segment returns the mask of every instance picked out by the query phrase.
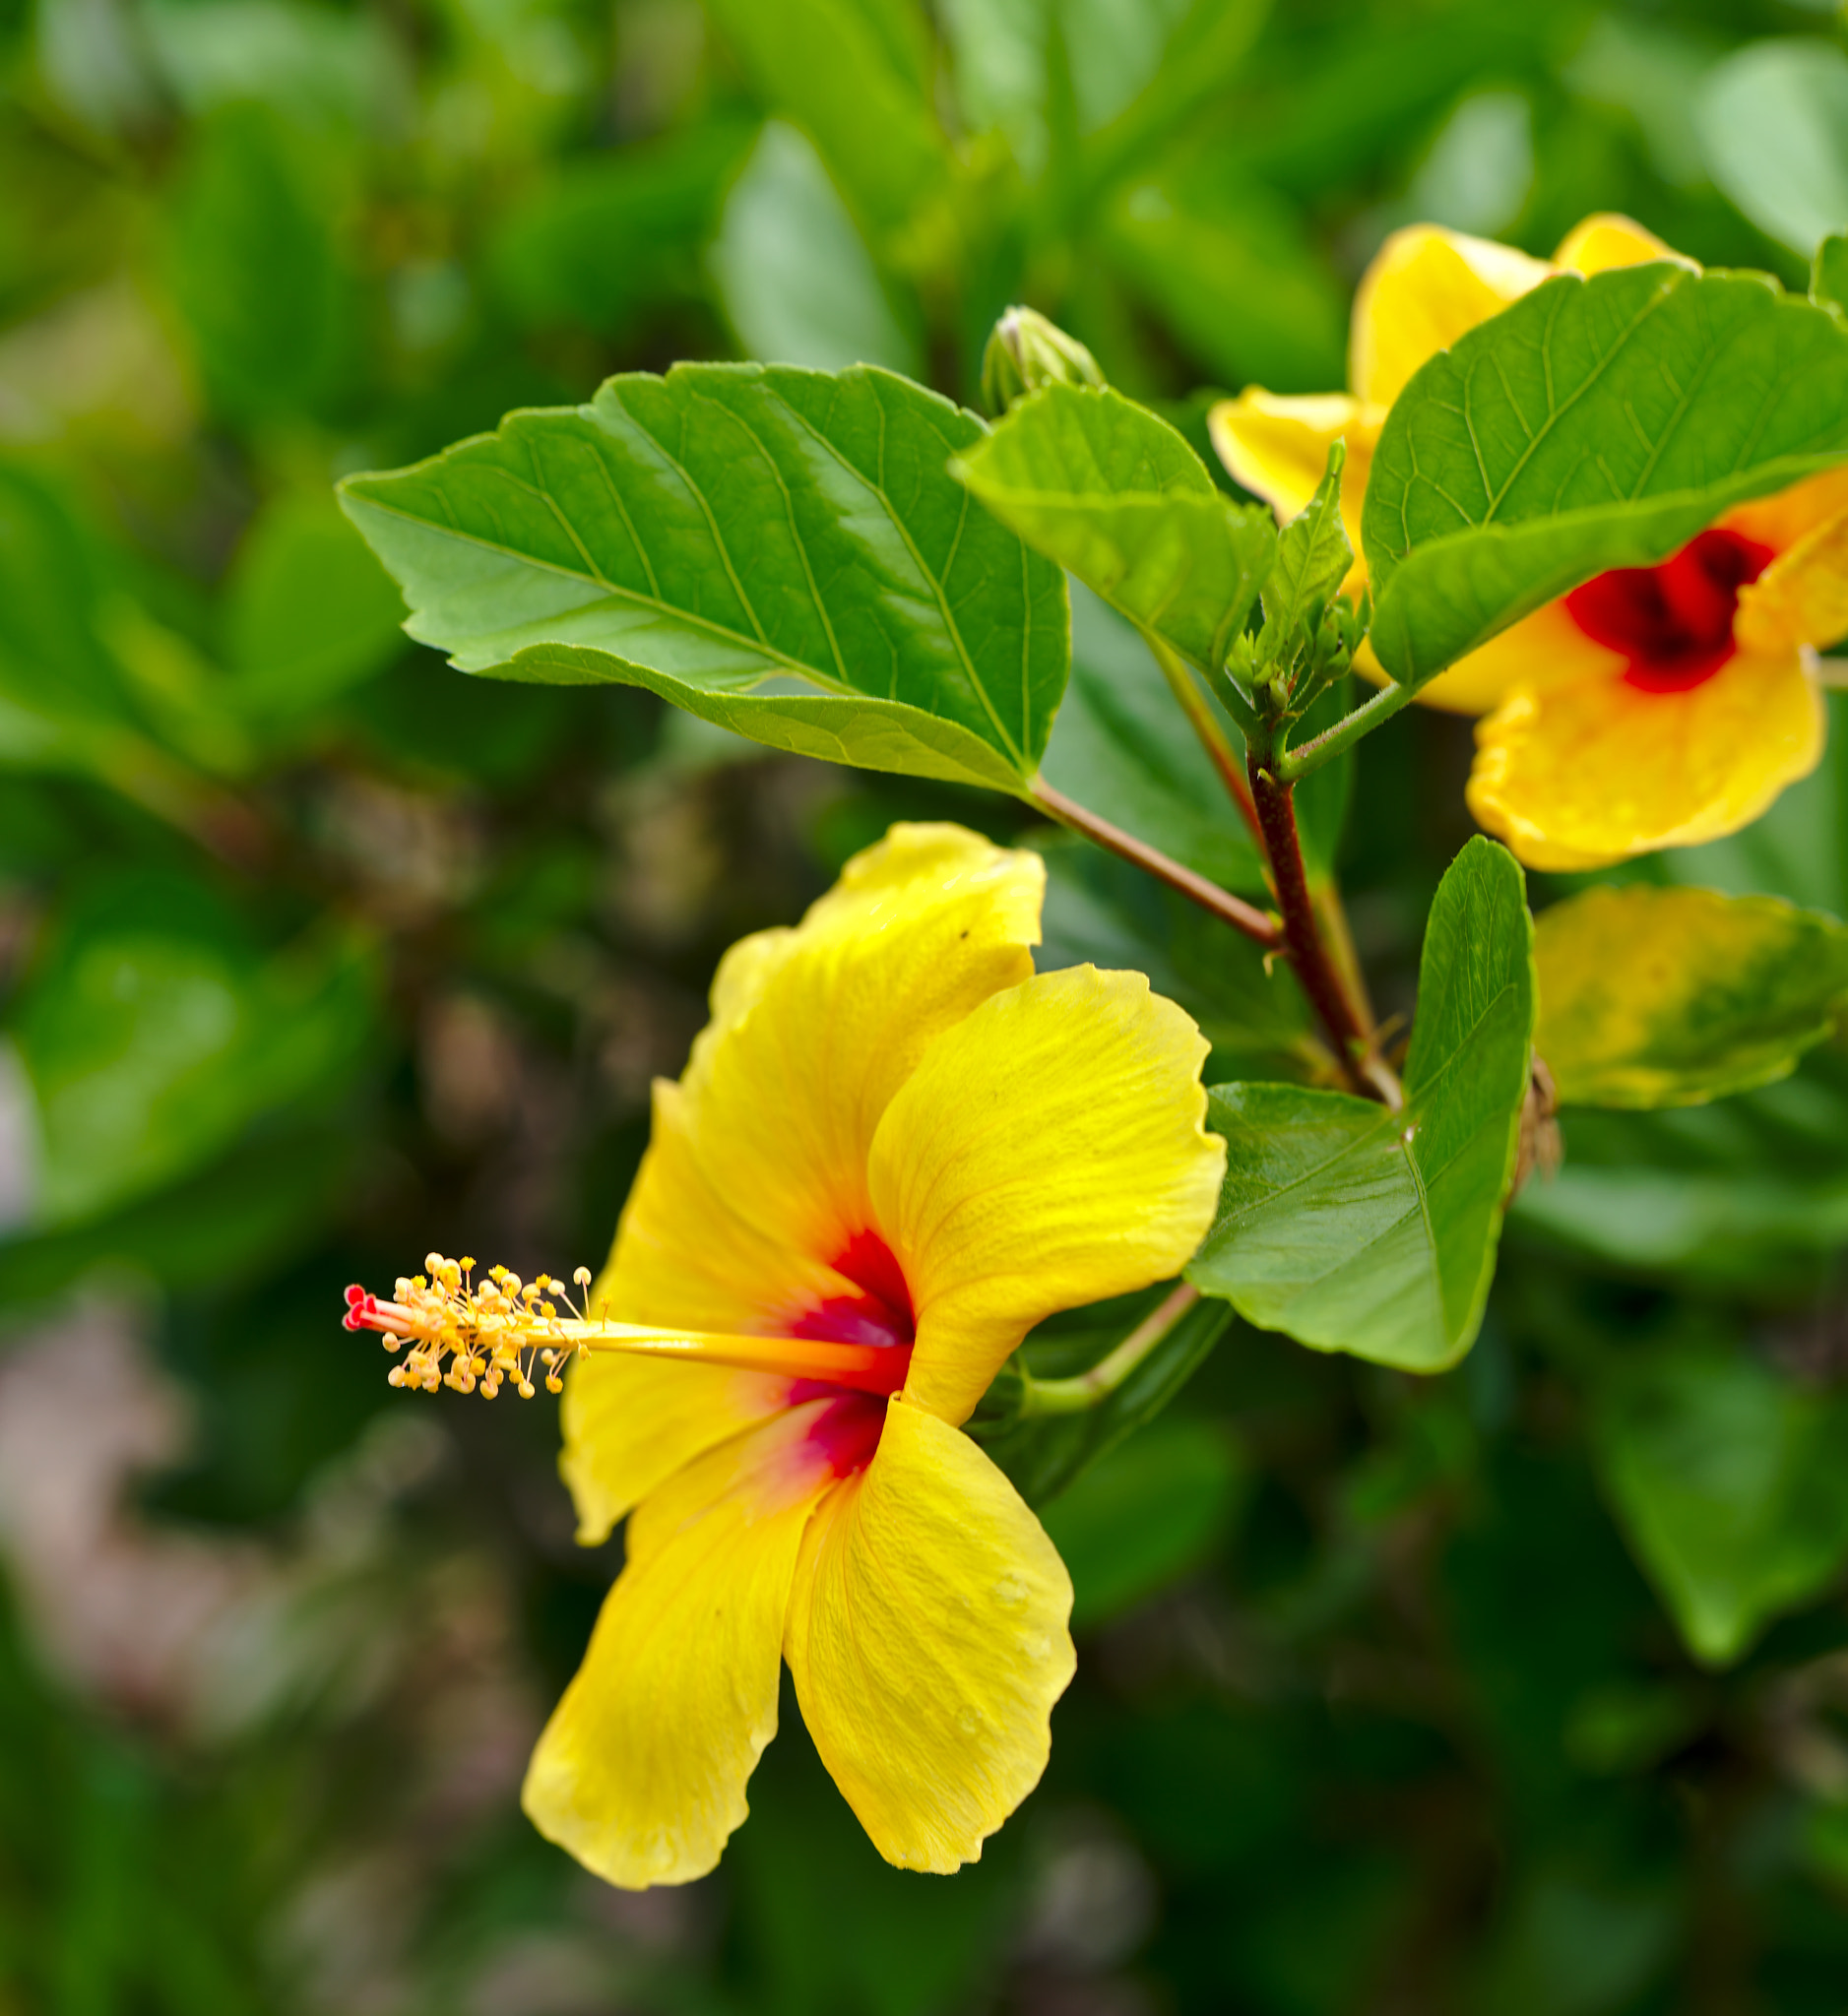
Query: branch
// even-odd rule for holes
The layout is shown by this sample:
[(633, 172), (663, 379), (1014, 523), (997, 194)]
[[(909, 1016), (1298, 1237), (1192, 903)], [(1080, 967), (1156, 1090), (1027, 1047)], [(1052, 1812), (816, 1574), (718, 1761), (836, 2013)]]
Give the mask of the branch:
[(1028, 800), (1051, 817), (1147, 872), (1269, 951), (1282, 949), (1286, 940), (1275, 915), (1241, 899), (1076, 803), (1039, 776), (1027, 791)]
[(1404, 1102), (1397, 1077), (1376, 1053), (1371, 1033), (1327, 951), (1318, 928), (1302, 856), (1291, 784), (1281, 782), (1252, 754), (1249, 764), (1250, 783), (1262, 825), (1282, 918), (1282, 938), (1293, 968), (1310, 1003), (1334, 1042), (1335, 1050), (1354, 1090), (1378, 1099), (1395, 1110)]

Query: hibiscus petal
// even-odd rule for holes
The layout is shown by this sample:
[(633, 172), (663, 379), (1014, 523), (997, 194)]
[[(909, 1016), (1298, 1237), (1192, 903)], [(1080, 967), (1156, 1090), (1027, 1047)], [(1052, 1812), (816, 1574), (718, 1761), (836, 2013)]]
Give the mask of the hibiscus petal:
[[(782, 1249), (831, 1263), (870, 1221), (865, 1178), (867, 1153), (880, 1116), (934, 1036), (1031, 973), (1046, 872), (1038, 854), (1001, 849), (954, 826), (897, 826), (885, 841), (857, 857), (788, 940), (753, 999), (704, 1044), (685, 1080), (689, 1150), (711, 1185), (763, 1239)], [(614, 1270), (621, 1277), (626, 1257), (619, 1241)]]
[[(735, 1334), (775, 1334), (793, 1314), (850, 1287), (822, 1259), (764, 1228), (759, 1214), (747, 1213), (739, 1186), (724, 1179), (723, 1141), (713, 1142), (711, 1159), (702, 1156), (698, 1109), (682, 1086), (661, 1080), (656, 1084), (650, 1145), (620, 1219), (609, 1261), (591, 1291), (590, 1307), (618, 1321), (677, 1326)], [(769, 1086), (764, 1095), (774, 1103), (778, 1088)]]
[(950, 1423), (964, 1420), (1024, 1332), (1048, 1314), (1141, 1287), (1176, 1273), (1190, 1257), (1211, 1221), (1223, 1168), (1224, 1144), (1204, 1131), (1205, 1097), (1197, 1074), (1208, 1047), (1191, 1019), (1134, 973), (1101, 973), (1089, 966), (1048, 974), (993, 997), (937, 1039), (887, 1110), (874, 1141), (869, 1174), (878, 1222), (911, 1283), (920, 1327), (905, 1393)]
[[(1623, 670), (1624, 657), (1593, 642), (1570, 617), (1562, 602), (1552, 602), (1520, 620), (1418, 689), (1420, 702), (1445, 711), (1479, 716), (1498, 707), (1517, 685), (1542, 687), (1581, 677), (1594, 670)], [(1354, 663), (1376, 684), (1386, 685), (1388, 677), (1365, 640)]]
[(713, 1365), (665, 1363), (611, 1354), (579, 1360), (569, 1369), (561, 1412), (563, 1446), (558, 1464), (579, 1515), (578, 1541), (587, 1545), (600, 1544), (630, 1510), (695, 1458), (788, 1407), (793, 1386), (790, 1379)]
[(1064, 1567), (1036, 1518), (994, 1465), (966, 1436), (899, 1397), (890, 1405), (877, 1454), (864, 1474), (842, 1483), (824, 1502), (808, 1532), (791, 1602), (786, 1650), (805, 1722), (825, 1764), (881, 1855), (901, 1867), (948, 1873), (979, 1857), (982, 1845), (1038, 1783), (1050, 1751), (1050, 1710), (1073, 1675), (1075, 1661), (1067, 1626), (1073, 1593)]
[(1642, 263), (1665, 260), (1694, 269), (1694, 264), (1631, 219), (1617, 213), (1596, 213), (1584, 219), (1567, 234), (1555, 255), (1556, 266), (1587, 276)]
[(1760, 654), (1784, 653), (1805, 645), (1824, 649), (1848, 634), (1848, 508), (1813, 527), (1777, 557), (1757, 580), (1740, 592), (1734, 632), (1743, 649)]
[(1531, 867), (1560, 870), (1592, 868), (1664, 847), (1695, 845), (1735, 831), (1761, 815), (1782, 789), (1814, 769), (1822, 752), (1827, 724), (1821, 698), (1797, 653), (1761, 657), (1741, 652), (1701, 684), (1679, 692), (1647, 692), (1619, 674), (1601, 673), (1544, 691), (1520, 689), (1477, 729), (1478, 752), (1468, 790), (1469, 807), (1481, 826), (1499, 837)]
[[(1343, 473), (1342, 508), (1345, 529), (1358, 557), (1360, 549), (1360, 517), (1369, 469), (1383, 415), (1343, 395), (1280, 396), (1252, 387), (1236, 399), (1216, 403), (1208, 416), (1209, 434), (1222, 463), (1237, 482), (1270, 504), (1284, 523), (1306, 507), (1322, 478), (1330, 447), (1336, 439), (1345, 439), (1348, 452)], [(1364, 568), (1357, 558), (1356, 572), (1364, 579)]]
[(1360, 400), (1388, 408), (1423, 363), (1552, 275), (1557, 269), (1509, 247), (1436, 226), (1419, 223), (1392, 233), (1368, 268), (1355, 296), (1350, 352), (1350, 389)]
[(831, 1406), (823, 1400), (797, 1408), (703, 1456), (646, 1501), (629, 1523), (629, 1560), (604, 1606), (582, 1666), (545, 1728), (527, 1772), (522, 1805), (540, 1831), (608, 1882), (626, 1888), (688, 1881), (709, 1871), (747, 1811), (744, 1784), (776, 1728), (781, 1646), (803, 1531), (836, 1471), (816, 1427)]

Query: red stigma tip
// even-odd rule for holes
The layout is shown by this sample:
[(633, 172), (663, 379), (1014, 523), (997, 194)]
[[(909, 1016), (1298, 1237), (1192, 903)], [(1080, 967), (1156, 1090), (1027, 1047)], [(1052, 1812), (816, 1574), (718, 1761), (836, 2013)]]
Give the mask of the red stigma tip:
[(345, 1300), (350, 1309), (358, 1308), (369, 1299), (367, 1292), (360, 1284), (350, 1284), (345, 1291)]
[(350, 1331), (354, 1332), (363, 1327), (353, 1311), (350, 1310), (342, 1319), (343, 1327)]

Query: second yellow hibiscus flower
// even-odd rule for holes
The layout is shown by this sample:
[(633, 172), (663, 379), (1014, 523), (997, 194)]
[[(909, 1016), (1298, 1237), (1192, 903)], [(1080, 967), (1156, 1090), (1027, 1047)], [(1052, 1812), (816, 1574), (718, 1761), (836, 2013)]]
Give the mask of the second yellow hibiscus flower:
[[(1533, 867), (1589, 869), (1663, 847), (1697, 845), (1745, 826), (1820, 759), (1826, 728), (1813, 654), (1848, 633), (1848, 472), (1832, 472), (1728, 513), (1663, 565), (1606, 573), (1519, 622), (1432, 681), (1419, 697), (1435, 706), (1483, 716), (1468, 797), (1475, 818)], [(1355, 298), (1349, 394), (1288, 399), (1255, 388), (1214, 410), (1213, 440), (1232, 474), (1288, 518), (1308, 501), (1334, 439), (1348, 443), (1342, 511), (1356, 551), (1370, 456), (1390, 406), (1425, 360), (1549, 278), (1662, 260), (1690, 264), (1628, 219), (1599, 215), (1575, 227), (1551, 262), (1432, 225), (1394, 233), (1370, 268)], [(1385, 678), (1365, 651), (1361, 669)], [(1358, 560), (1349, 587), (1365, 582)]]

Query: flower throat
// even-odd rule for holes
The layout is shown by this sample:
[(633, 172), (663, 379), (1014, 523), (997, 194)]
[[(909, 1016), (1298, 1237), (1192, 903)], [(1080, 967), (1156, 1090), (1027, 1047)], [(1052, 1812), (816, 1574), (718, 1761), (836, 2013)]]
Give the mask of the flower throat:
[(1735, 653), (1734, 623), (1740, 590), (1755, 581), (1773, 556), (1770, 549), (1730, 530), (1712, 529), (1702, 533), (1664, 563), (1653, 567), (1612, 570), (1589, 581), (1563, 598), (1566, 610), (1581, 631), (1596, 643), (1623, 654), (1627, 661), (1625, 677), (1634, 688), (1653, 693), (1683, 692), (1699, 685), (1723, 667)]

